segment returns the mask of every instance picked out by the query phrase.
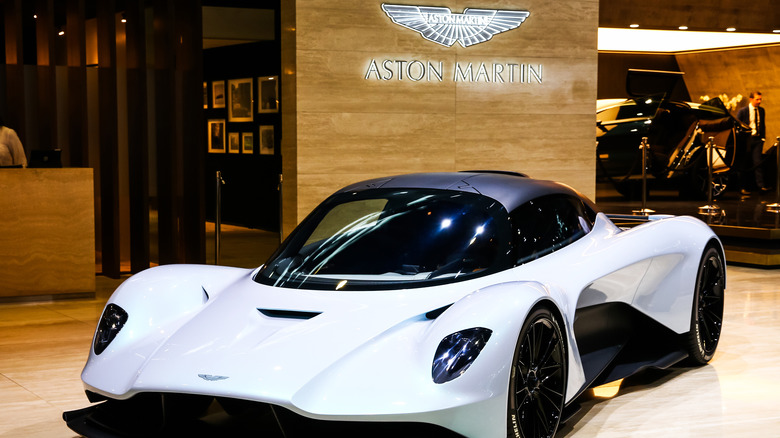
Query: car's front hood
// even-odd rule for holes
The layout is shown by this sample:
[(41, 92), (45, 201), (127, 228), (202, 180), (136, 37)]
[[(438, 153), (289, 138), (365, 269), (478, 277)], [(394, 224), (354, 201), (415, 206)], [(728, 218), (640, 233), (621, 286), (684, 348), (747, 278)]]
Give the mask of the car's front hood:
[(425, 313), (437, 307), (438, 303), (412, 303), (402, 294), (370, 294), (363, 300), (347, 293), (342, 300), (332, 292), (305, 292), (275, 289), (255, 284), (248, 284), (218, 297), (167, 339), (147, 362), (134, 383), (135, 390), (156, 389), (167, 386), (182, 388), (196, 388), (205, 384), (225, 387), (219, 393), (248, 398), (262, 394), (279, 402), (290, 400), (295, 393), (334, 363), (390, 331), (425, 319)]
[[(326, 416), (345, 412), (369, 414), (373, 412), (398, 413), (420, 410), (423, 398), (437, 399), (436, 406), (457, 405), (463, 401), (453, 399), (453, 384), (468, 386), (460, 378), (445, 388), (432, 382), (431, 368), (436, 348), (444, 337), (456, 331), (477, 326), (491, 327), (490, 322), (472, 321), (456, 312), (436, 321), (425, 314), (460, 301), (466, 301), (475, 291), (496, 281), (495, 277), (434, 287), (396, 291), (358, 292), (307, 291), (269, 287), (253, 282), (249, 272), (245, 271), (233, 281), (212, 288), (186, 287), (208, 298), (202, 304), (190, 299), (190, 309), (182, 316), (163, 321), (165, 313), (149, 301), (140, 302), (127, 299), (146, 290), (145, 284), (134, 285), (132, 294), (126, 289), (112, 298), (129, 313), (128, 322), (107, 350), (97, 357), (93, 351), (81, 377), (88, 389), (115, 398), (127, 398), (139, 392), (170, 392), (204, 394), (260, 401), (285, 406), (297, 411)], [(506, 374), (494, 372), (495, 384), (486, 383), (484, 393), (470, 391), (474, 401), (485, 400), (499, 388), (506, 388)], [(359, 395), (369, 393), (382, 394), (372, 398), (372, 407)], [(472, 312), (480, 318), (492, 317), (490, 312)], [(495, 369), (495, 364), (486, 363), (485, 367)]]

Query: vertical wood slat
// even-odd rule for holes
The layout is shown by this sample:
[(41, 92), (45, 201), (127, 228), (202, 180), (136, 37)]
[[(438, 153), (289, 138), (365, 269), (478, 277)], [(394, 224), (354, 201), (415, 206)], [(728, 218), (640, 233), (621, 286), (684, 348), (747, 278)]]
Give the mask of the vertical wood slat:
[(101, 0), (96, 3), (97, 12), (99, 116), (98, 125), (99, 132), (100, 194), (102, 268), (103, 274), (116, 279), (120, 276), (119, 202), (119, 187), (117, 102), (115, 4), (114, 0)]
[(201, 263), (205, 261), (205, 211), (202, 202), (204, 191), (203, 170), (204, 153), (202, 130), (204, 123), (202, 108), (202, 55), (201, 2), (180, 0), (154, 0), (155, 78), (155, 109), (157, 128), (156, 137), (158, 172), (157, 177), (159, 240), (159, 260), (161, 264), (186, 262)]
[(130, 250), (131, 272), (136, 273), (150, 266), (149, 188), (149, 160), (148, 127), (146, 64), (145, 0), (128, 0), (126, 5), (127, 71), (128, 126), (130, 219)]
[(38, 134), (37, 143), (29, 148), (50, 149), (57, 149), (57, 116), (56, 112), (57, 102), (55, 67), (56, 67), (55, 48), (55, 39), (57, 32), (54, 16), (54, 0), (36, 0), (36, 12), (37, 16), (36, 23), (37, 69), (37, 130)]
[(176, 121), (174, 113), (174, 101), (176, 96), (174, 92), (174, 73), (176, 40), (173, 26), (174, 18), (173, 5), (171, 1), (161, 0), (153, 0), (154, 28), (154, 61), (156, 140), (157, 176), (158, 230), (159, 264), (178, 263), (181, 259), (178, 249), (179, 245), (179, 224), (177, 218), (181, 216), (175, 195), (175, 183), (180, 180), (181, 167), (174, 160), (176, 144)]
[(203, 132), (205, 121), (202, 104), (203, 55), (202, 50), (202, 10), (200, 1), (184, 0), (176, 0), (177, 29), (181, 39), (178, 48), (176, 69), (181, 82), (181, 98), (176, 101), (179, 106), (176, 111), (182, 117), (180, 133), (181, 154), (176, 161), (182, 165), (181, 175), (183, 183), (181, 196), (182, 200), (182, 242), (185, 263), (205, 263), (205, 208), (203, 200), (205, 195), (205, 181), (204, 174), (205, 148)]
[(4, 119), (6, 125), (16, 130), (23, 144), (25, 144), (27, 139), (25, 126), (26, 122), (25, 114), (26, 104), (24, 97), (24, 52), (23, 47), (24, 37), (22, 12), (23, 14), (22, 0), (5, 0), (3, 4), (4, 8), (5, 48), (6, 90), (6, 97)]
[[(66, 9), (66, 29), (67, 73), (68, 88), (66, 93), (68, 115), (83, 115), (87, 113), (86, 45), (85, 16), (85, 0), (67, 0)], [(81, 116), (68, 116), (67, 120), (68, 132), (68, 142), (67, 146), (69, 160), (67, 164), (73, 167), (89, 167), (89, 150), (87, 138), (87, 117)]]

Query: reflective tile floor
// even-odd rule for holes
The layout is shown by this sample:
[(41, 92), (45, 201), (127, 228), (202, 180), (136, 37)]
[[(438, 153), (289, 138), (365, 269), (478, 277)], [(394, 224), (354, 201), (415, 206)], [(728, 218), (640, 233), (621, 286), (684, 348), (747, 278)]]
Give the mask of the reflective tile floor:
[[(780, 271), (729, 266), (726, 313), (722, 339), (716, 356), (710, 365), (694, 369), (676, 368), (671, 370), (646, 372), (617, 384), (587, 392), (582, 399), (582, 410), (560, 430), (557, 437), (719, 437), (780, 437), (780, 278)], [(98, 277), (98, 292), (95, 299), (28, 303), (0, 304), (0, 437), (75, 437), (61, 419), (61, 412), (87, 406), (79, 377), (89, 347), (96, 322), (110, 293), (122, 281)]]

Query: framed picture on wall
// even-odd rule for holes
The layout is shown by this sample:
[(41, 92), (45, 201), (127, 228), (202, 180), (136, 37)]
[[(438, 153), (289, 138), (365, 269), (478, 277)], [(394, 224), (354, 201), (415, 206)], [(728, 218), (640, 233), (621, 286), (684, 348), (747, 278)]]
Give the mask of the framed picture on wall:
[(212, 108), (225, 108), (225, 81), (212, 81)]
[(203, 108), (206, 109), (209, 107), (208, 92), (208, 86), (207, 82), (203, 82)]
[(242, 152), (246, 154), (252, 154), (254, 149), (254, 136), (252, 132), (243, 132), (242, 135)]
[(225, 119), (213, 119), (207, 121), (208, 139), (208, 153), (223, 153), (226, 151), (225, 144)]
[(228, 80), (228, 121), (233, 122), (249, 122), (253, 121), (253, 86), (251, 77), (244, 79)]
[(260, 141), (260, 155), (274, 155), (274, 125), (261, 125), (259, 129)]
[(240, 136), (238, 132), (230, 132), (228, 139), (228, 153), (240, 153)]
[(278, 76), (273, 76), (271, 77), (259, 77), (258, 82), (259, 98), (258, 113), (274, 113), (278, 112), (279, 108)]

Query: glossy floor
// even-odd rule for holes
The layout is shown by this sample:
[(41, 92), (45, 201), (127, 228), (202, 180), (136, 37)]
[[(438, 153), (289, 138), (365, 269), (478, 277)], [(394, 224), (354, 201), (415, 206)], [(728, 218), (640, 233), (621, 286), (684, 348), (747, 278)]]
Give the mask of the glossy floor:
[[(710, 365), (699, 368), (648, 372), (599, 391), (617, 393), (598, 397), (591, 391), (584, 396), (583, 408), (559, 433), (557, 437), (728, 437), (763, 437), (780, 436), (780, 321), (780, 271), (729, 266), (726, 313), (723, 336), (716, 356)], [(0, 437), (75, 437), (61, 419), (61, 412), (88, 405), (79, 379), (97, 319), (109, 294), (120, 281), (99, 277), (97, 299), (15, 304), (0, 304)]]

